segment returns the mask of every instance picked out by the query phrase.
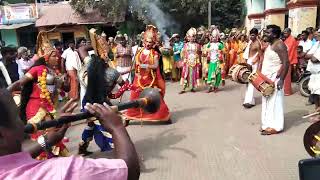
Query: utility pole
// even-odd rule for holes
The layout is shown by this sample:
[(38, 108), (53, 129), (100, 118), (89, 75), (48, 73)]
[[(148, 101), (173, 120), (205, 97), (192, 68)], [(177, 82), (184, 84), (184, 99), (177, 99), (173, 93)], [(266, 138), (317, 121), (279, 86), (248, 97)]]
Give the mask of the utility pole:
[(208, 5), (208, 28), (210, 28), (211, 24), (211, 9), (212, 11), (211, 6), (211, 0), (209, 0)]

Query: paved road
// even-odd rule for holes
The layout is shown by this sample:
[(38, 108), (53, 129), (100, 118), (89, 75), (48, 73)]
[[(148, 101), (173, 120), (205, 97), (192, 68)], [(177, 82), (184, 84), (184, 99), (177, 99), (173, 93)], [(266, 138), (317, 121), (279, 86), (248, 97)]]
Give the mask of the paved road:
[[(178, 95), (179, 87), (178, 83), (167, 83), (166, 101), (172, 113), (173, 124), (169, 125), (136, 123), (129, 126), (128, 130), (140, 156), (142, 169), (141, 180), (257, 180), (298, 180), (298, 160), (308, 157), (303, 147), (302, 140), (304, 130), (311, 124), (300, 118), (313, 109), (304, 106), (306, 99), (297, 94), (285, 98), (285, 133), (273, 136), (262, 136), (258, 133), (260, 122), (261, 100), (257, 100), (259, 105), (249, 110), (245, 110), (242, 105), (245, 90), (245, 86), (228, 81), (226, 86), (216, 94), (208, 94), (201, 92)], [(70, 130), (68, 136), (72, 141), (67, 145), (75, 154), (77, 147), (77, 141), (83, 127), (77, 127)], [(95, 153), (93, 157), (103, 157), (106, 153)], [(92, 143), (89, 150), (98, 151), (97, 147)]]

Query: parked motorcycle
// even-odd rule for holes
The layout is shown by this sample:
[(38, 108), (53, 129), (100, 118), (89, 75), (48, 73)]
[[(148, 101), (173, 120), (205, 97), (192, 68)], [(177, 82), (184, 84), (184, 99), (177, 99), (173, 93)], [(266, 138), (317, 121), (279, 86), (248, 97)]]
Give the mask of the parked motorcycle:
[(309, 89), (308, 88), (308, 84), (310, 79), (311, 73), (308, 71), (304, 71), (300, 76), (297, 82), (299, 86), (299, 90), (301, 95), (305, 97), (309, 97), (311, 93)]

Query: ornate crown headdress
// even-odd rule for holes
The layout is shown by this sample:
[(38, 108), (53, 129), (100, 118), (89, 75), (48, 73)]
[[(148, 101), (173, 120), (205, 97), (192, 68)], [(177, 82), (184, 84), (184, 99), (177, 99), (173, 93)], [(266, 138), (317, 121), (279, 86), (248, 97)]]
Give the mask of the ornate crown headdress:
[(145, 32), (143, 33), (144, 41), (148, 40), (156, 43), (157, 41), (158, 43), (159, 37), (159, 33), (157, 27), (156, 27), (152, 25), (147, 25), (146, 28)]

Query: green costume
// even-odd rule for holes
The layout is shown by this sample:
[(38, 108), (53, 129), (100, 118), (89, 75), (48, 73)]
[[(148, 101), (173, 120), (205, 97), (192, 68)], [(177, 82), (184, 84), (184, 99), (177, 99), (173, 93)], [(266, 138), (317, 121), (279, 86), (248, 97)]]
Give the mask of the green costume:
[(215, 87), (215, 88), (219, 87), (219, 86), (221, 82), (221, 74), (220, 63), (223, 61), (221, 51), (222, 51), (224, 47), (222, 43), (218, 42), (215, 43), (210, 43), (208, 46), (208, 56), (210, 60), (209, 66), (208, 69), (208, 78), (207, 82), (210, 86), (211, 87)]

